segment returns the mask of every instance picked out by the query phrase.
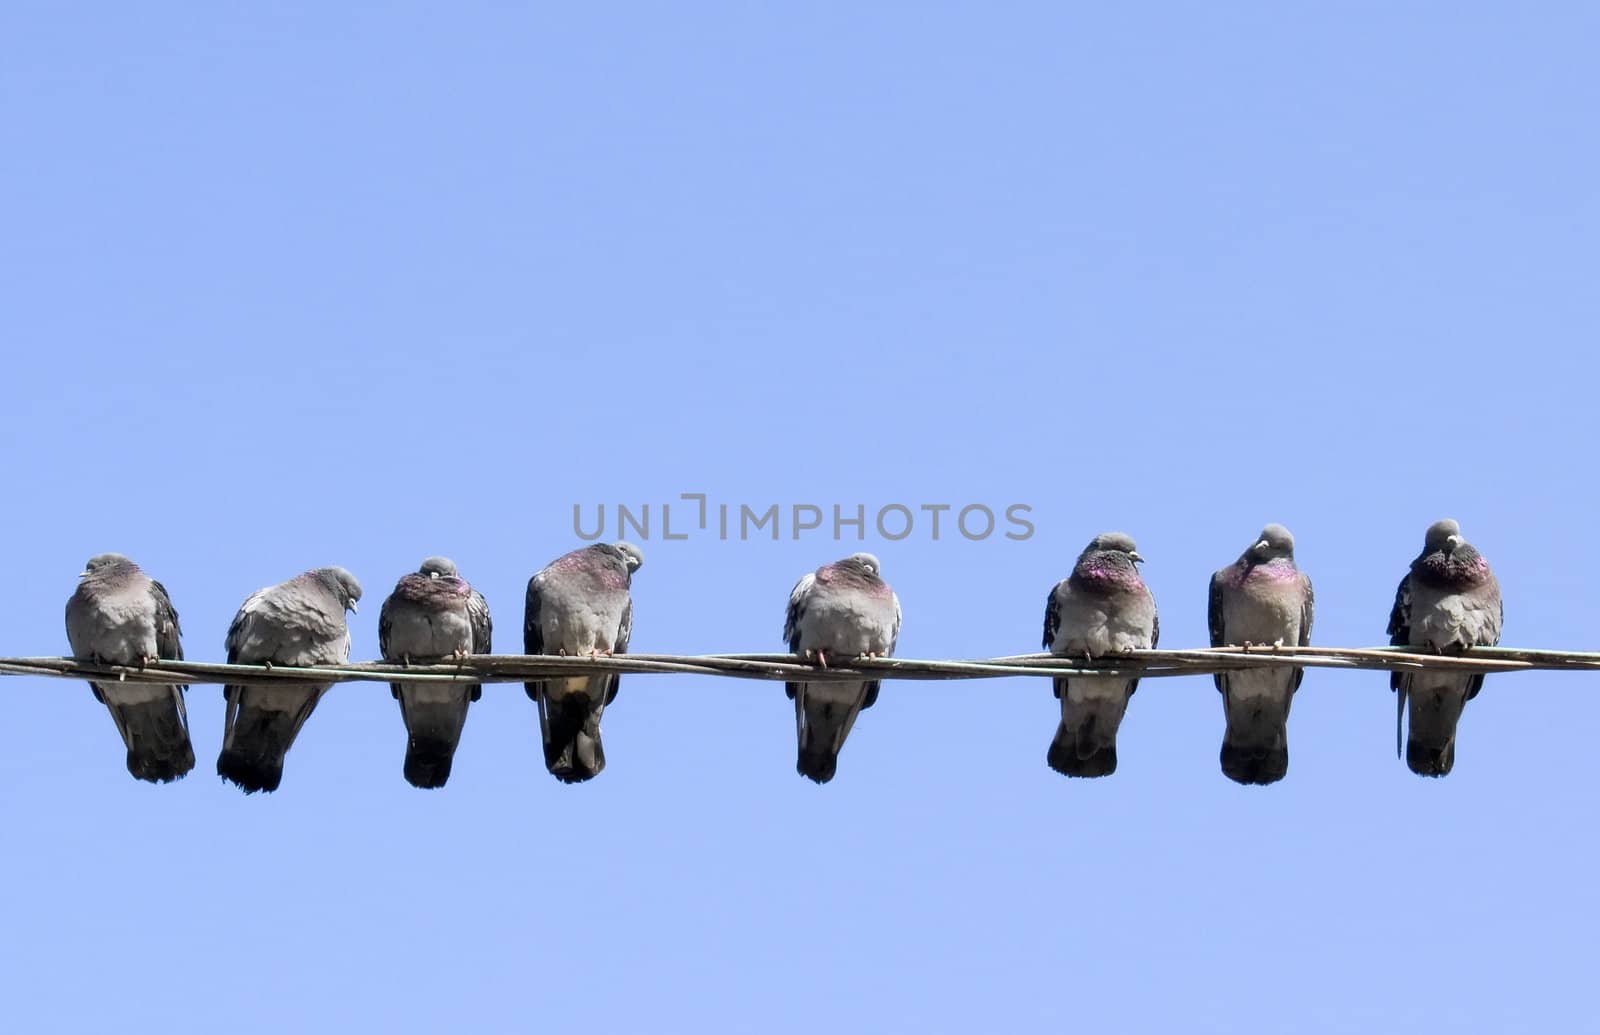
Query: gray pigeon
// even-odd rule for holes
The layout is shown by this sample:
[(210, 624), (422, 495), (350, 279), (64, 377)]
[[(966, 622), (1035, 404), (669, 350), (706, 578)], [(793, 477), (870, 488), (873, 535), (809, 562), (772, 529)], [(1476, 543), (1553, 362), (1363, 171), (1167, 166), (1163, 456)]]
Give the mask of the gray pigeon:
[[(1392, 644), (1439, 653), (1460, 653), (1473, 646), (1497, 645), (1503, 621), (1503, 606), (1497, 581), (1484, 557), (1461, 537), (1457, 521), (1445, 519), (1428, 527), (1423, 549), (1399, 585), (1388, 628)], [(1409, 698), (1411, 711), (1405, 758), (1410, 769), (1420, 775), (1441, 777), (1453, 768), (1456, 727), (1465, 704), (1481, 690), (1484, 674), (1428, 670), (1391, 673), (1391, 688), (1397, 692), (1397, 752), (1402, 718)]]
[[(858, 657), (892, 657), (902, 621), (899, 599), (881, 578), (879, 560), (870, 553), (857, 553), (802, 576), (790, 595), (783, 634), (790, 651), (825, 668), (830, 655), (847, 664)], [(798, 747), (797, 772), (818, 783), (827, 783), (835, 775), (838, 755), (860, 711), (876, 702), (879, 680), (860, 682), (819, 681), (786, 683), (786, 693), (795, 701)]]
[[(524, 636), (526, 655), (596, 656), (626, 653), (632, 631), (631, 576), (642, 564), (642, 552), (631, 543), (594, 544), (559, 557), (530, 579), (526, 594)], [(600, 726), (603, 710), (616, 696), (620, 675), (610, 671), (589, 676), (561, 677), (525, 683), (526, 692), (538, 705), (547, 770), (564, 783), (578, 783), (592, 778), (605, 768)]]
[[(423, 561), (417, 573), (404, 575), (381, 607), (379, 626), (380, 652), (385, 661), (406, 663), (464, 659), (471, 654), (492, 654), (492, 625), (486, 599), (460, 576), (455, 564), (446, 557), (430, 557)], [(403, 771), (407, 781), (418, 788), (439, 788), (446, 784), (470, 704), (481, 697), (481, 685), (449, 682), (403, 681), (390, 683), (409, 736)]]
[[(1048, 596), (1042, 645), (1054, 654), (1092, 659), (1110, 654), (1156, 646), (1159, 627), (1155, 603), (1136, 566), (1143, 561), (1132, 538), (1122, 533), (1106, 533), (1095, 537), (1079, 556), (1070, 576), (1056, 585)], [(1087, 676), (1054, 679), (1054, 691), (1061, 703), (1061, 721), (1046, 758), (1052, 769), (1069, 776), (1096, 777), (1114, 774), (1117, 764), (1116, 736), (1129, 701), (1140, 680), (1123, 676)]]
[[(1308, 646), (1313, 616), (1313, 593), (1310, 579), (1295, 567), (1293, 535), (1280, 524), (1269, 524), (1236, 562), (1216, 572), (1210, 581), (1209, 610), (1210, 643), (1213, 647), (1251, 645)], [(1214, 679), (1223, 696), (1226, 726), (1220, 754), (1222, 772), (1240, 784), (1270, 784), (1285, 777), (1288, 765), (1287, 723), (1292, 699), (1302, 680), (1303, 668), (1287, 665), (1251, 668), (1216, 674)]]
[[(283, 583), (257, 591), (244, 600), (226, 635), (227, 661), (231, 664), (304, 666), (345, 664), (350, 654), (350, 637), (344, 612), (354, 611), (363, 591), (353, 575), (341, 567), (323, 567), (306, 572)], [(218, 774), (248, 792), (276, 790), (280, 784), (285, 755), (329, 684), (274, 682), (225, 686), (226, 711), (223, 745), (217, 764)]]
[[(67, 602), (65, 616), (68, 636), (75, 658), (106, 664), (143, 667), (153, 660), (183, 660), (178, 616), (162, 583), (150, 579), (136, 564), (121, 554), (103, 553), (88, 560), (78, 586)], [(182, 685), (130, 681), (89, 682), (97, 699), (106, 705), (125, 744), (127, 770), (138, 779), (154, 782), (170, 782), (188, 773), (195, 762), (187, 724)]]

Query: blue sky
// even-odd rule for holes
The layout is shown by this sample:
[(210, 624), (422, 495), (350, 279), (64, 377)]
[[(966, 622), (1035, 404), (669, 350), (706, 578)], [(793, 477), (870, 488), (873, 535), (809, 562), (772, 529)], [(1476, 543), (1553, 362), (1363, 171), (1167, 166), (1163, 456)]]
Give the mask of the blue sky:
[[(449, 554), (492, 603), (503, 650), (517, 647), (526, 577), (574, 544), (572, 505), (664, 503), (692, 491), (738, 505), (1029, 505), (1030, 539), (648, 539), (635, 585), (636, 651), (775, 651), (788, 591), (799, 574), (865, 545), (904, 601), (903, 657), (973, 657), (1037, 650), (1045, 593), (1097, 531), (1134, 533), (1162, 614), (1163, 647), (1204, 643), (1206, 579), (1271, 519), (1292, 527), (1317, 590), (1316, 643), (1381, 643), (1394, 588), (1432, 519), (1454, 516), (1499, 572), (1509, 645), (1588, 649), (1599, 556), (1587, 532), (1600, 202), (1592, 7), (1454, 4), (818, 5), (78, 5), (17, 2), (0, 11), (0, 323), (7, 346), (0, 441), (12, 590), (0, 598), (1, 655), (64, 653), (62, 605), (91, 553), (125, 551), (170, 588), (192, 658), (220, 660), (226, 626), (246, 593), (319, 564), (342, 563), (366, 586), (354, 653), (373, 658), (380, 600), (426, 554)], [(1392, 699), (1382, 674), (1310, 672), (1293, 709), (1289, 779), (1267, 789), (1236, 787), (1217, 771), (1221, 702), (1208, 679), (1148, 681), (1131, 704), (1114, 778), (1069, 782), (1044, 766), (1056, 709), (1044, 680), (887, 685), (822, 788), (794, 774), (792, 710), (773, 683), (629, 676), (606, 720), (607, 772), (571, 788), (542, 772), (535, 710), (518, 686), (491, 687), (473, 709), (448, 789), (419, 793), (402, 781), (403, 726), (384, 686), (337, 688), (305, 727), (277, 795), (247, 799), (212, 776), (223, 716), (218, 687), (189, 692), (198, 768), (167, 788), (129, 779), (111, 721), (82, 684), (9, 677), (1, 785), (7, 1009), (27, 1031), (95, 1031), (136, 1021), (179, 1031), (470, 1030), (1368, 1030), (1380, 1024), (1499, 1031), (1592, 1025), (1592, 676), (1495, 675), (1465, 713), (1455, 774), (1425, 782), (1393, 757)]]

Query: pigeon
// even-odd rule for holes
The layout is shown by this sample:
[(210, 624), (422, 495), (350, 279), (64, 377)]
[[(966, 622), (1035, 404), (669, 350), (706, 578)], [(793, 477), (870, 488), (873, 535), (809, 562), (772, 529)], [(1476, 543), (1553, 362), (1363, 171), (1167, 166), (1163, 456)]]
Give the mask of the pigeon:
[[(183, 660), (178, 616), (165, 588), (122, 554), (106, 553), (90, 558), (65, 609), (66, 629), (75, 658), (102, 664), (144, 667), (154, 660)], [(195, 762), (186, 717), (183, 685), (110, 680), (90, 683), (96, 698), (106, 705), (125, 745), (127, 770), (137, 779), (153, 782), (171, 782), (190, 772)]]
[[(1159, 630), (1156, 605), (1136, 566), (1143, 561), (1131, 536), (1115, 532), (1097, 535), (1080, 554), (1070, 576), (1056, 585), (1049, 594), (1044, 623), (1043, 647), (1055, 654), (1093, 659), (1108, 654), (1155, 647)], [(1116, 735), (1139, 679), (1118, 675), (1069, 677), (1053, 679), (1054, 691), (1061, 703), (1061, 721), (1046, 757), (1051, 768), (1067, 776), (1096, 777), (1114, 774), (1117, 764)]]
[[(1212, 647), (1249, 645), (1308, 646), (1313, 615), (1313, 593), (1310, 579), (1295, 566), (1293, 536), (1283, 525), (1269, 524), (1237, 561), (1217, 571), (1211, 578), (1208, 613)], [(1285, 665), (1249, 668), (1215, 674), (1214, 680), (1223, 697), (1226, 725), (1220, 756), (1222, 772), (1237, 783), (1267, 785), (1285, 777), (1288, 765), (1287, 722), (1292, 699), (1304, 676), (1302, 667)]]
[[(244, 600), (226, 635), (228, 664), (308, 666), (343, 664), (348, 660), (351, 642), (344, 612), (355, 611), (363, 590), (353, 575), (341, 567), (327, 567), (310, 570), (283, 583), (257, 591)], [(285, 755), (319, 700), (331, 685), (271, 681), (225, 687), (226, 711), (223, 744), (217, 763), (218, 774), (248, 793), (276, 790), (280, 784)]]
[[(524, 647), (527, 655), (595, 656), (626, 653), (632, 625), (631, 576), (642, 564), (642, 551), (630, 542), (593, 544), (562, 556), (534, 575), (528, 583), (525, 608)], [(596, 777), (606, 765), (599, 726), (604, 708), (616, 698), (620, 675), (612, 671), (593, 675), (567, 676), (525, 682), (525, 690), (538, 707), (547, 770), (563, 783), (577, 783)]]
[[(1457, 521), (1446, 519), (1429, 526), (1422, 551), (1399, 584), (1388, 627), (1392, 645), (1441, 653), (1459, 653), (1473, 646), (1497, 645), (1503, 621), (1503, 607), (1499, 586), (1485, 558), (1461, 536)], [(1445, 777), (1454, 765), (1456, 727), (1465, 704), (1481, 690), (1484, 674), (1436, 670), (1392, 671), (1391, 688), (1397, 692), (1396, 745), (1399, 751), (1400, 729), (1409, 698), (1410, 722), (1405, 754), (1409, 769), (1422, 776)]]
[[(879, 560), (870, 553), (857, 553), (804, 575), (794, 587), (788, 605), (783, 635), (791, 652), (825, 669), (829, 656), (849, 660), (892, 656), (902, 621), (899, 599), (881, 577)], [(797, 772), (819, 784), (829, 782), (836, 773), (838, 755), (860, 711), (876, 703), (879, 680), (859, 682), (822, 681), (786, 683), (786, 693), (795, 703), (798, 746)]]
[[(425, 558), (417, 572), (403, 576), (382, 606), (379, 624), (380, 651), (384, 660), (409, 664), (416, 661), (464, 660), (468, 655), (492, 653), (492, 625), (485, 597), (459, 576), (455, 563), (444, 557)], [(400, 681), (391, 683), (392, 694), (399, 703), (408, 738), (403, 770), (406, 780), (417, 788), (431, 789), (445, 786), (471, 701), (481, 698), (481, 685), (452, 682)]]

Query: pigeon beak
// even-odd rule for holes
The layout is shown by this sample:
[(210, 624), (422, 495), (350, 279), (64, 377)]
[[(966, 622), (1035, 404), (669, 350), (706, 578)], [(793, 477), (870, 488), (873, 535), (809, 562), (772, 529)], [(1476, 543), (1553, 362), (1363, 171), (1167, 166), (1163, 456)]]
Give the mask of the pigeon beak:
[(1130, 559), (1136, 563), (1141, 563), (1146, 559), (1136, 551), (1130, 551), (1129, 554)]
[(78, 578), (82, 579), (86, 578), (90, 575), (90, 571), (87, 568), (78, 574)]
[(1447, 552), (1453, 552), (1462, 545), (1464, 541), (1460, 535), (1453, 535), (1447, 538), (1446, 543)]
[(1253, 551), (1255, 552), (1263, 554), (1270, 550), (1270, 545), (1268, 541), (1264, 539), (1254, 544)]
[(348, 606), (348, 610), (352, 613), (358, 613), (358, 609), (356, 601), (351, 601)]

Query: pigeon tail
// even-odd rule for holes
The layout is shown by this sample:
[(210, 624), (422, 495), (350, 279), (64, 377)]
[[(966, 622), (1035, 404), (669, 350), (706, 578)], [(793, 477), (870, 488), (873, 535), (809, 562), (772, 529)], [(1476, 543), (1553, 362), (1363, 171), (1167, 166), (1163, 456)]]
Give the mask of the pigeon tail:
[(827, 783), (836, 775), (838, 752), (813, 745), (804, 745), (799, 750), (797, 758), (797, 772), (818, 784)]
[(1407, 702), (1410, 710), (1406, 754), (1408, 768), (1419, 775), (1437, 777), (1448, 775), (1453, 769), (1457, 726), (1469, 692), (1468, 680), (1455, 680), (1458, 685), (1412, 686), (1407, 690)]
[(187, 774), (195, 764), (195, 758), (180, 698), (175, 688), (169, 688), (171, 692), (158, 698), (133, 701), (117, 701), (115, 691), (105, 695), (107, 706), (127, 748), (126, 763), (129, 773), (138, 779), (154, 783), (171, 782)]
[[(1262, 695), (1241, 692), (1237, 673), (1229, 674), (1224, 700), (1226, 724), (1219, 757), (1222, 772), (1230, 779), (1245, 785), (1262, 785), (1277, 782), (1286, 776), (1289, 761), (1287, 727), (1290, 700), (1288, 682), (1292, 675), (1287, 669), (1275, 677), (1284, 680), (1283, 685)], [(1272, 676), (1272, 672), (1264, 672), (1261, 677)]]
[(1442, 747), (1436, 745), (1419, 743), (1416, 739), (1408, 739), (1406, 747), (1406, 759), (1409, 770), (1419, 775), (1436, 778), (1448, 775), (1452, 771), (1454, 760), (1454, 745), (1453, 740)]
[(605, 758), (599, 730), (599, 709), (594, 708), (591, 699), (583, 695), (572, 695), (547, 702), (546, 734), (544, 744), (545, 761), (549, 772), (564, 783), (579, 783), (596, 777), (605, 767)]
[(1082, 777), (1098, 777), (1113, 774), (1117, 767), (1117, 736), (1135, 683), (1122, 677), (1082, 677), (1061, 681), (1060, 704), (1061, 719), (1046, 760), (1052, 768), (1066, 775)]
[(1229, 779), (1244, 785), (1266, 785), (1279, 781), (1286, 776), (1288, 765), (1288, 751), (1286, 742), (1281, 739), (1271, 746), (1249, 745), (1238, 745), (1225, 740), (1220, 750), (1220, 763), (1222, 771)]
[(403, 774), (408, 783), (420, 789), (436, 789), (444, 787), (450, 775), (453, 761), (454, 745), (440, 740), (410, 738), (403, 766)]
[(318, 694), (312, 693), (297, 712), (263, 707), (250, 701), (251, 687), (227, 687), (230, 713), (237, 701), (237, 711), (225, 731), (223, 748), (218, 757), (217, 772), (222, 778), (235, 784), (247, 793), (277, 790), (281, 781), (285, 757), (305, 720), (315, 706)]
[(283, 752), (273, 753), (267, 749), (251, 752), (242, 751), (236, 748), (225, 748), (219, 755), (217, 765), (218, 775), (242, 789), (247, 794), (263, 791), (270, 792), (277, 790), (280, 785), (283, 767)]
[(413, 786), (424, 789), (442, 788), (448, 779), (467, 715), (470, 689), (466, 687), (448, 686), (443, 693), (431, 684), (392, 684), (399, 699), (408, 735), (403, 771), (406, 780)]
[(797, 772), (819, 784), (829, 782), (836, 773), (838, 757), (860, 711), (877, 684), (813, 684), (803, 684), (800, 700), (800, 727), (798, 731)]
[(1112, 775), (1117, 769), (1117, 750), (1114, 742), (1087, 750), (1088, 742), (1062, 722), (1059, 727), (1047, 753), (1047, 762), (1051, 769), (1066, 776), (1090, 778)]

